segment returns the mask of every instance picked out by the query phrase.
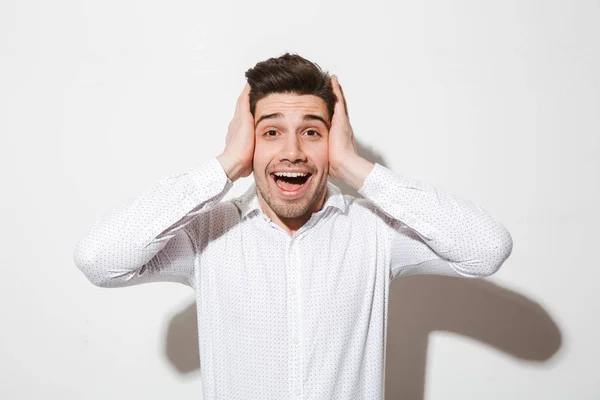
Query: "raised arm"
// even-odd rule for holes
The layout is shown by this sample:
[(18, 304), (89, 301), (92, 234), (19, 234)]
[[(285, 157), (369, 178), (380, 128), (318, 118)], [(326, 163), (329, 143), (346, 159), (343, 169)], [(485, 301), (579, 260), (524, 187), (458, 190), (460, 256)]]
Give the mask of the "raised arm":
[(235, 112), (227, 133), (225, 149), (221, 155), (207, 160), (187, 173), (175, 175), (159, 181), (152, 189), (142, 194), (124, 208), (113, 210), (95, 222), (89, 232), (78, 241), (73, 256), (76, 265), (93, 284), (103, 287), (123, 287), (149, 282), (165, 281), (182, 283), (194, 287), (194, 263), (197, 232), (188, 229), (190, 222), (219, 203), (237, 179), (251, 174), (254, 148), (254, 122), (249, 105), (250, 87), (247, 83), (238, 99)]
[(495, 273), (512, 251), (512, 239), (506, 228), (495, 218), (486, 211), (471, 202), (442, 191), (425, 182), (396, 174), (379, 164), (374, 164), (358, 155), (342, 89), (336, 77), (332, 78), (332, 87), (336, 96), (336, 103), (329, 138), (330, 175), (349, 184), (374, 205), (373, 210), (378, 213), (386, 223), (390, 256), (390, 272), (393, 277), (411, 274), (436, 274), (469, 277), (483, 277)]
[(193, 286), (193, 263), (194, 255), (193, 234), (184, 229), (196, 216), (213, 208), (223, 197), (233, 184), (215, 156), (187, 173), (176, 175), (159, 181), (151, 190), (144, 193), (127, 206), (107, 214), (94, 223), (90, 231), (77, 242), (74, 254), (74, 260), (77, 266), (93, 284), (103, 287), (124, 287), (148, 282), (165, 281), (177, 282)]
[(390, 254), (390, 271), (393, 279), (401, 275), (424, 274), (432, 274), (469, 277), (484, 277), (495, 273), (512, 252), (513, 245), (511, 236), (505, 226), (488, 212), (473, 203), (436, 188), (425, 182), (399, 175), (376, 163), (359, 190), (360, 194), (373, 203), (387, 217), (388, 239)]

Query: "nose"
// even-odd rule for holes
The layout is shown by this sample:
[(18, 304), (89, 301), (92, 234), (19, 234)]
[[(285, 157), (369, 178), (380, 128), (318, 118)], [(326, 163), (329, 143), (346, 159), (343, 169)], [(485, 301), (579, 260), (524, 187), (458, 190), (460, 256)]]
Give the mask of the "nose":
[(300, 161), (305, 162), (306, 158), (302, 148), (302, 142), (298, 135), (290, 134), (292, 135), (287, 135), (283, 142), (283, 147), (281, 153), (281, 161), (286, 160), (295, 163)]

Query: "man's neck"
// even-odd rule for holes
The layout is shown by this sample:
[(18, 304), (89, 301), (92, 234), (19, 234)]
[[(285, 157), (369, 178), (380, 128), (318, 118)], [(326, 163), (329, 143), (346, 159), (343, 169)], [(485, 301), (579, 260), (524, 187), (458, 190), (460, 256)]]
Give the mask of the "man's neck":
[(328, 189), (326, 184), (320, 195), (309, 210), (303, 215), (296, 218), (282, 218), (273, 212), (262, 198), (257, 189), (257, 194), (262, 211), (268, 217), (275, 223), (282, 228), (292, 237), (311, 217), (313, 213), (320, 211), (325, 203), (327, 197)]

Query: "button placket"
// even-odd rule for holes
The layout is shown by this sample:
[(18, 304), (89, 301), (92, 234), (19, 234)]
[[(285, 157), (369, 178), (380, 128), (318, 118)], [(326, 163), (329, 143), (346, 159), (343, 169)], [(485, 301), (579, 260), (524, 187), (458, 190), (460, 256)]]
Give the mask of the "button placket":
[(303, 370), (302, 369), (302, 349), (300, 345), (301, 341), (301, 322), (299, 304), (299, 278), (300, 274), (296, 248), (297, 238), (292, 238), (288, 244), (288, 294), (288, 310), (290, 311), (288, 319), (291, 344), (289, 351), (289, 363), (290, 369), (289, 382), (291, 392), (296, 396), (301, 395), (302, 391)]

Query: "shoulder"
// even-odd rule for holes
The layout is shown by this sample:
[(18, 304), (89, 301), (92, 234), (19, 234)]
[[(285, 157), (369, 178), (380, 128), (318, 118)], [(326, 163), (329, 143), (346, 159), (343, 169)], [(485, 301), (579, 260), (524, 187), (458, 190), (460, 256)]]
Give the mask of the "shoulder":
[(216, 205), (207, 213), (211, 220), (220, 219), (234, 220), (237, 221), (240, 219), (242, 210), (241, 201), (240, 203), (239, 198), (234, 198), (228, 200), (222, 201)]
[(226, 231), (230, 229), (233, 226), (239, 223), (240, 219), (240, 212), (232, 198), (231, 200), (222, 201), (218, 203), (210, 209), (197, 215), (190, 224), (191, 225), (187, 228), (198, 235), (205, 234), (209, 232)]
[(386, 213), (371, 200), (361, 197), (356, 197), (349, 195), (343, 195), (347, 205), (347, 213), (350, 218), (361, 219), (367, 221), (375, 221), (376, 223), (385, 225), (389, 227), (394, 226), (397, 222), (396, 220)]

